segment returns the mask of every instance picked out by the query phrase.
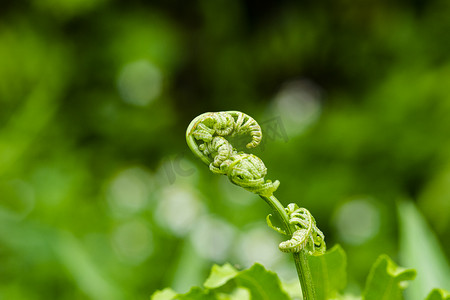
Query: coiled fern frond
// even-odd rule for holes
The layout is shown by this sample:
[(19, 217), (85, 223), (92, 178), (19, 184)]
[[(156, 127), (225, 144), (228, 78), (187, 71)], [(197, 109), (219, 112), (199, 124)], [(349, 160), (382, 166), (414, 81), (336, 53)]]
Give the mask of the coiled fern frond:
[(269, 180), (264, 179), (267, 173), (267, 169), (261, 159), (254, 155), (240, 152), (225, 138), (241, 135), (250, 135), (251, 141), (245, 146), (248, 148), (254, 148), (260, 144), (262, 137), (261, 127), (253, 118), (241, 112), (233, 111), (225, 111), (227, 112), (205, 113), (199, 116), (192, 121), (189, 126), (186, 133), (187, 142), (193, 153), (199, 157), (204, 162), (209, 165), (211, 172), (218, 174), (227, 175), (231, 182), (252, 192), (264, 196), (271, 196), (280, 184), (278, 180), (273, 182)]

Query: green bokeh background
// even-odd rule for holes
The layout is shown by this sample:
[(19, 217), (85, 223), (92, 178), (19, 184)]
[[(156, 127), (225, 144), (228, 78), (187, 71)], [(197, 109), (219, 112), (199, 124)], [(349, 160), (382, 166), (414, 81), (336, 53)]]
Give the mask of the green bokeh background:
[(450, 3), (444, 0), (418, 1), (224, 1), (183, 1), (42, 0), (10, 1), (0, 3), (0, 299), (147, 299), (154, 290), (169, 286), (180, 292), (204, 281), (212, 264), (228, 262), (243, 268), (257, 261), (278, 272), (284, 281), (297, 279), (291, 257), (279, 252), (276, 245), (283, 239), (264, 224), (269, 207), (256, 196), (229, 183), (226, 177), (214, 175), (190, 153), (185, 142), (185, 129), (193, 118), (206, 111), (237, 110), (246, 112), (267, 127), (264, 148), (255, 150), (269, 169), (268, 178), (282, 181), (276, 195), (284, 205), (294, 201), (312, 211), (330, 246), (340, 243), (348, 254), (349, 291), (359, 292), (371, 265), (382, 252), (399, 261), (397, 201), (404, 199), (414, 200), (438, 238), (446, 255), (450, 257)]

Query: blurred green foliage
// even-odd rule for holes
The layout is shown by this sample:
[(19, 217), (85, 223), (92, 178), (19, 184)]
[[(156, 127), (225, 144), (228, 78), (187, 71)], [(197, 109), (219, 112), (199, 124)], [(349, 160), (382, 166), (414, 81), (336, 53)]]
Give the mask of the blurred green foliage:
[(154, 290), (169, 286), (181, 293), (204, 281), (212, 264), (228, 262), (245, 268), (257, 261), (278, 272), (283, 280), (296, 279), (290, 257), (278, 252), (276, 245), (281, 239), (263, 224), (269, 209), (259, 198), (230, 184), (225, 177), (214, 176), (189, 152), (183, 135), (192, 118), (206, 111), (240, 110), (267, 124), (264, 148), (256, 151), (269, 168), (268, 178), (282, 181), (276, 196), (285, 204), (296, 202), (312, 211), (330, 246), (340, 243), (348, 254), (349, 287), (359, 292), (373, 262), (381, 252), (398, 258), (398, 222), (395, 208), (397, 199), (413, 198), (427, 219), (449, 258), (450, 237), (450, 17), (450, 3), (444, 0), (420, 1), (271, 1), (179, 1), (31, 0), (2, 2), (0, 12), (0, 299), (104, 299), (147, 298)]

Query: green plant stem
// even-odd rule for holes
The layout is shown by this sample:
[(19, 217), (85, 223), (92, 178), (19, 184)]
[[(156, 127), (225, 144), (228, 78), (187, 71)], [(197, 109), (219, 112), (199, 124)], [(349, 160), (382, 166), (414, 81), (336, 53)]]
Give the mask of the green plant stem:
[[(303, 299), (306, 300), (315, 300), (315, 291), (311, 273), (308, 262), (307, 258), (307, 254), (305, 250), (300, 251), (302, 252), (297, 253), (293, 253), (293, 256), (302, 291)], [(273, 211), (277, 213), (282, 222), (286, 232), (291, 236), (295, 229), (294, 226), (289, 223), (289, 217), (286, 212), (284, 208), (275, 196), (266, 197), (260, 195), (261, 198), (266, 201)]]

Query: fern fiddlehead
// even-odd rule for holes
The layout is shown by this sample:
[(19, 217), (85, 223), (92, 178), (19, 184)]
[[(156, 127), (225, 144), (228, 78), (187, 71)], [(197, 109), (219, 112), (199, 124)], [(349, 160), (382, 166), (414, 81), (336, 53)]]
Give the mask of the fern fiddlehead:
[[(315, 219), (307, 209), (303, 208), (299, 208), (297, 204), (291, 203), (285, 209), (289, 218), (289, 224), (294, 225), (295, 230), (292, 234), (292, 238), (279, 244), (279, 248), (282, 252), (291, 253), (297, 253), (305, 249), (311, 255), (320, 255), (326, 252), (326, 245), (324, 239), (324, 235), (321, 230), (317, 227)], [(285, 231), (273, 225), (270, 219), (271, 215), (268, 215), (266, 219), (268, 226), (281, 234), (288, 235)]]
[(273, 181), (264, 179), (268, 171), (260, 158), (252, 154), (241, 152), (234, 148), (227, 138), (244, 135), (249, 135), (251, 140), (245, 147), (254, 148), (260, 144), (262, 137), (262, 130), (258, 123), (251, 117), (241, 112), (235, 111), (225, 111), (213, 113), (205, 113), (195, 118), (188, 127), (186, 133), (186, 140), (193, 153), (209, 166), (210, 170), (216, 174), (226, 175), (232, 183), (242, 187), (247, 190), (257, 194), (269, 204), (280, 217), (284, 225), (284, 230), (272, 225), (269, 214), (266, 219), (269, 226), (278, 232), (289, 236), (289, 239), (280, 243), (279, 249), (284, 252), (293, 253), (303, 293), (304, 299), (308, 300), (316, 298), (310, 272), (305, 255), (319, 255), (324, 253), (326, 249), (323, 233), (317, 228), (315, 219), (307, 209), (298, 207), (296, 203), (291, 203), (285, 209), (273, 195), (281, 183), (277, 180)]
[(286, 209), (290, 218), (289, 223), (294, 225), (296, 229), (291, 239), (280, 243), (279, 249), (284, 252), (299, 252), (303, 249), (307, 250), (310, 255), (318, 255), (323, 254), (326, 250), (323, 233), (317, 228), (315, 219), (307, 209), (298, 207), (297, 204), (291, 203)]
[(234, 111), (229, 112), (207, 113), (200, 116), (193, 120), (187, 130), (187, 141), (189, 146), (194, 153), (205, 162), (209, 164), (210, 169), (213, 173), (227, 175), (231, 182), (259, 195), (268, 196), (272, 195), (279, 185), (279, 181), (273, 181), (263, 179), (267, 173), (267, 169), (261, 159), (254, 155), (237, 151), (225, 137), (233, 137), (239, 135), (249, 134), (252, 140), (247, 144), (247, 148), (251, 148), (255, 147), (260, 143), (262, 136), (261, 128), (255, 120), (246, 114)]

